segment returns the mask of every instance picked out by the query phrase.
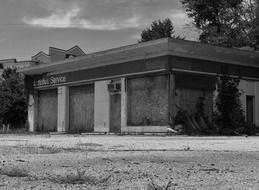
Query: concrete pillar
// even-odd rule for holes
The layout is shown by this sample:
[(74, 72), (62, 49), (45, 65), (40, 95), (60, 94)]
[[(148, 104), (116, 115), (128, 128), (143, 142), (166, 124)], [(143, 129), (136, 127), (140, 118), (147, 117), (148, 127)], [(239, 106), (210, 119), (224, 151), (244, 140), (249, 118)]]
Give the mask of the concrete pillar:
[(109, 132), (110, 114), (110, 95), (108, 89), (108, 85), (110, 82), (110, 80), (105, 80), (107, 81), (99, 81), (95, 82), (94, 103), (94, 131), (97, 132)]
[(69, 102), (68, 87), (66, 86), (60, 86), (62, 87), (58, 87), (58, 114), (57, 118), (58, 122), (57, 123), (58, 127), (57, 128), (57, 132), (64, 132), (68, 131), (69, 119)]
[(123, 78), (121, 80), (121, 131), (123, 131), (123, 128), (127, 127), (127, 93), (126, 84), (126, 80), (127, 79)]
[(37, 116), (37, 99), (38, 99), (36, 95), (35, 96), (31, 94), (29, 95), (28, 110), (28, 116), (29, 130), (30, 132), (34, 132), (36, 130)]
[(174, 74), (170, 74), (169, 79), (169, 89), (168, 87), (169, 91), (168, 96), (169, 114), (169, 124), (172, 126), (174, 126), (174, 118), (176, 115), (178, 110), (176, 106), (176, 97), (175, 92), (176, 94), (175, 89), (176, 91), (175, 86), (175, 76)]
[(245, 116), (246, 114), (246, 93), (247, 95), (246, 88), (246, 81), (244, 80), (240, 80), (239, 87), (240, 92), (241, 90), (240, 102), (241, 100), (242, 108), (243, 109)]

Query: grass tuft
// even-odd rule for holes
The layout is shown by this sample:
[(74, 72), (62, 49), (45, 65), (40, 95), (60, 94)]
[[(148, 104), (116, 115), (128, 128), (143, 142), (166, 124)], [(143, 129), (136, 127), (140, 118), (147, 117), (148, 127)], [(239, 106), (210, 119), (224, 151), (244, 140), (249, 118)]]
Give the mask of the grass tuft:
[(39, 148), (39, 154), (56, 154), (61, 152), (62, 150), (62, 148), (57, 147), (53, 145), (51, 146), (45, 146), (41, 145)]
[(83, 170), (77, 169), (76, 172), (72, 172), (67, 174), (64, 176), (58, 175), (54, 177), (53, 177), (49, 180), (56, 183), (65, 184), (85, 184), (96, 185), (98, 184), (107, 182), (110, 177), (110, 176), (100, 179), (94, 176), (88, 175), (87, 175), (85, 170)]
[(172, 189), (172, 188), (174, 185), (171, 179), (164, 185), (162, 185), (155, 183), (153, 179), (151, 177), (149, 184), (148, 182), (147, 189), (150, 190), (168, 190)]
[(24, 168), (16, 167), (15, 167), (8, 169), (9, 168), (0, 169), (0, 173), (1, 175), (5, 175), (11, 177), (28, 177), (30, 175), (28, 170)]

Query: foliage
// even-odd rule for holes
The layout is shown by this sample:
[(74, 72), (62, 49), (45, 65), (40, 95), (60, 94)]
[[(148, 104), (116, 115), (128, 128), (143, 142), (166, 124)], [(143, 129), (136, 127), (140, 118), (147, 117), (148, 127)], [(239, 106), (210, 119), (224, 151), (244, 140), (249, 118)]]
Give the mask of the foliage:
[(257, 6), (256, 11), (256, 41), (257, 39), (256, 43), (257, 47), (256, 47), (258, 51), (259, 49), (259, 1), (257, 1), (257, 3), (256, 8)]
[(21, 127), (25, 124), (27, 115), (27, 108), (26, 97), (24, 89), (24, 83), (23, 76), (17, 72), (16, 73), (16, 69), (6, 68), (3, 72), (2, 76), (3, 80), (2, 84), (0, 87), (0, 119), (3, 123), (4, 124), (10, 124), (12, 128), (13, 127)]
[(150, 27), (149, 29), (149, 27), (145, 29), (141, 32), (141, 39), (137, 42), (142, 43), (140, 42), (145, 42), (157, 39), (168, 37), (179, 39), (185, 39), (178, 36), (173, 35), (175, 31), (174, 32), (174, 27), (172, 21), (168, 18), (167, 18), (163, 20), (153, 21)]
[(244, 129), (246, 125), (245, 121), (244, 112), (242, 109), (242, 107), (240, 99), (241, 94), (238, 88), (239, 83), (239, 79), (228, 77), (230, 76), (224, 75), (219, 78), (218, 83), (218, 87), (217, 92), (218, 92), (216, 100), (216, 110), (214, 118), (215, 123), (217, 127), (218, 132), (225, 135), (234, 135), (238, 134), (243, 133)]
[(206, 43), (228, 47), (254, 46), (256, 42), (256, 16), (255, 12), (256, 6), (256, 0), (195, 0), (181, 0), (181, 1), (187, 12), (189, 17), (193, 18), (194, 23), (197, 28), (201, 30), (201, 33), (199, 39), (201, 42)]

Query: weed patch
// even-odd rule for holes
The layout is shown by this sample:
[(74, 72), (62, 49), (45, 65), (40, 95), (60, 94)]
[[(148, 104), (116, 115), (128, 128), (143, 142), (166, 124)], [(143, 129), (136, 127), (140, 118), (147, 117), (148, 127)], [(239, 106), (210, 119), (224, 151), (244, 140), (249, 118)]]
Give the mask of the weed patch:
[(54, 146), (40, 146), (38, 152), (40, 154), (55, 154), (59, 153), (64, 149)]
[(83, 184), (96, 185), (98, 184), (107, 182), (111, 176), (105, 177), (100, 179), (94, 176), (86, 174), (86, 170), (83, 170), (77, 169), (76, 172), (72, 172), (68, 173), (67, 174), (63, 176), (59, 175), (53, 177), (53, 176), (49, 179), (50, 181), (61, 184)]
[(13, 168), (8, 168), (0, 169), (0, 173), (1, 175), (5, 175), (11, 177), (28, 177), (30, 175), (28, 170), (24, 168), (16, 167), (11, 167)]
[(177, 185), (173, 183), (171, 179), (165, 184), (163, 185), (162, 183), (162, 185), (157, 183), (151, 178), (149, 181), (148, 186), (147, 184), (147, 189), (150, 190), (168, 190), (173, 189), (173, 186)]

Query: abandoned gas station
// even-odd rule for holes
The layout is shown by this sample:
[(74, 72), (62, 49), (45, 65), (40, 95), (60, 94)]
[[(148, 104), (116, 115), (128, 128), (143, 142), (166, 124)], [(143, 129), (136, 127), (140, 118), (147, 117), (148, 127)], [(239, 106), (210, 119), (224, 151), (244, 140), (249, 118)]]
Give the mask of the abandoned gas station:
[(164, 132), (180, 108), (187, 111), (191, 114), (195, 112), (197, 100), (203, 96), (205, 112), (208, 118), (212, 117), (216, 92), (216, 78), (226, 71), (229, 75), (240, 78), (241, 101), (247, 120), (259, 127), (259, 53), (237, 49), (225, 48), (176, 39), (165, 38), (158, 40), (126, 46), (90, 54), (79, 54), (57, 51), (53, 55), (56, 59), (46, 64), (40, 64), (20, 70), (25, 74), (26, 87), (29, 101), (28, 116), (30, 131), (51, 132), (85, 133), (96, 132), (123, 132), (127, 133), (144, 132)]

